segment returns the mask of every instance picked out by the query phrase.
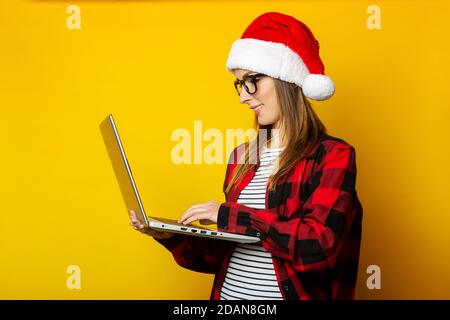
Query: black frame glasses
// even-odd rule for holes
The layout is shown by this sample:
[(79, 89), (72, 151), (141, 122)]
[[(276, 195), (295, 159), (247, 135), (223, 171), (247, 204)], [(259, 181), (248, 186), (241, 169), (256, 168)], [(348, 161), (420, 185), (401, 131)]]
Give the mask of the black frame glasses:
[[(240, 96), (242, 89), (243, 86), (247, 92), (247, 93), (252, 94), (256, 93), (257, 89), (257, 82), (260, 78), (268, 76), (266, 74), (260, 73), (255, 73), (257, 74), (253, 74), (244, 76), (242, 80), (235, 79), (237, 80), (234, 81), (234, 86), (236, 90), (238, 95)], [(253, 89), (255, 90), (250, 90), (249, 86), (250, 84), (252, 89), (255, 88)], [(250, 83), (247, 82), (250, 81)]]

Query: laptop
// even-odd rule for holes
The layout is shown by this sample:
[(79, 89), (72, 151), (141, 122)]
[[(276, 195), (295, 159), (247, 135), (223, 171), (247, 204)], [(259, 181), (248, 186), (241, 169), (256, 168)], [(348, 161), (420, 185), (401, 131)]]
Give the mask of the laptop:
[(179, 224), (177, 220), (158, 217), (148, 216), (145, 211), (134, 180), (131, 169), (129, 164), (116, 126), (112, 114), (109, 114), (100, 124), (100, 128), (106, 148), (122, 194), (129, 215), (131, 209), (135, 212), (140, 223), (154, 229), (169, 232), (185, 234), (196, 236), (213, 238), (244, 243), (255, 243), (260, 241), (261, 239), (257, 237), (234, 233), (220, 232), (216, 228)]

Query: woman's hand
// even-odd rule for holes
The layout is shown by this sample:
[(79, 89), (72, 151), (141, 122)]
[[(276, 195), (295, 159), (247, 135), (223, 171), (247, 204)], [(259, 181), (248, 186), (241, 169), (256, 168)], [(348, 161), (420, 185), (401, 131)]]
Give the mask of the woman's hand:
[(199, 204), (189, 207), (178, 221), (180, 223), (189, 224), (195, 221), (199, 220), (200, 224), (206, 225), (211, 224), (217, 224), (218, 211), (220, 206), (220, 203), (213, 201), (209, 201), (204, 203)]
[(142, 224), (138, 221), (136, 214), (132, 209), (130, 212), (130, 218), (131, 220), (130, 225), (136, 230), (140, 231), (140, 232), (151, 236), (155, 238), (156, 239), (166, 239), (170, 238), (174, 236), (174, 234), (149, 228), (149, 227)]

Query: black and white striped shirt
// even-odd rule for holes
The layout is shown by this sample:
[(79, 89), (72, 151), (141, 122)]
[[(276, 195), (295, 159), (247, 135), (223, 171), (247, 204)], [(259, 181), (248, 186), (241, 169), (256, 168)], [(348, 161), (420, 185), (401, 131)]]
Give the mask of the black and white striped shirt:
[[(235, 249), (231, 257), (221, 290), (220, 300), (237, 300), (241, 299), (252, 300), (261, 300), (265, 299), (278, 300), (283, 299), (279, 288), (274, 269), (272, 255), (268, 252), (259, 244), (238, 244)], [(260, 165), (251, 181), (241, 192), (237, 202), (256, 209), (266, 209), (265, 203), (267, 180), (275, 168), (275, 162), (283, 148), (273, 148), (269, 149), (263, 146), (260, 156)]]

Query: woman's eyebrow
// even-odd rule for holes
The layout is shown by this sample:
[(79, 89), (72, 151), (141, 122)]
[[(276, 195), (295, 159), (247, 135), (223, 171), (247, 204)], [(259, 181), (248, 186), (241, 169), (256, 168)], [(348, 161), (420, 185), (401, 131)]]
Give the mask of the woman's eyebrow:
[[(246, 77), (251, 73), (255, 73), (256, 72), (249, 71), (245, 73), (242, 78), (244, 79)], [(239, 79), (237, 78), (235, 79), (239, 81)]]

